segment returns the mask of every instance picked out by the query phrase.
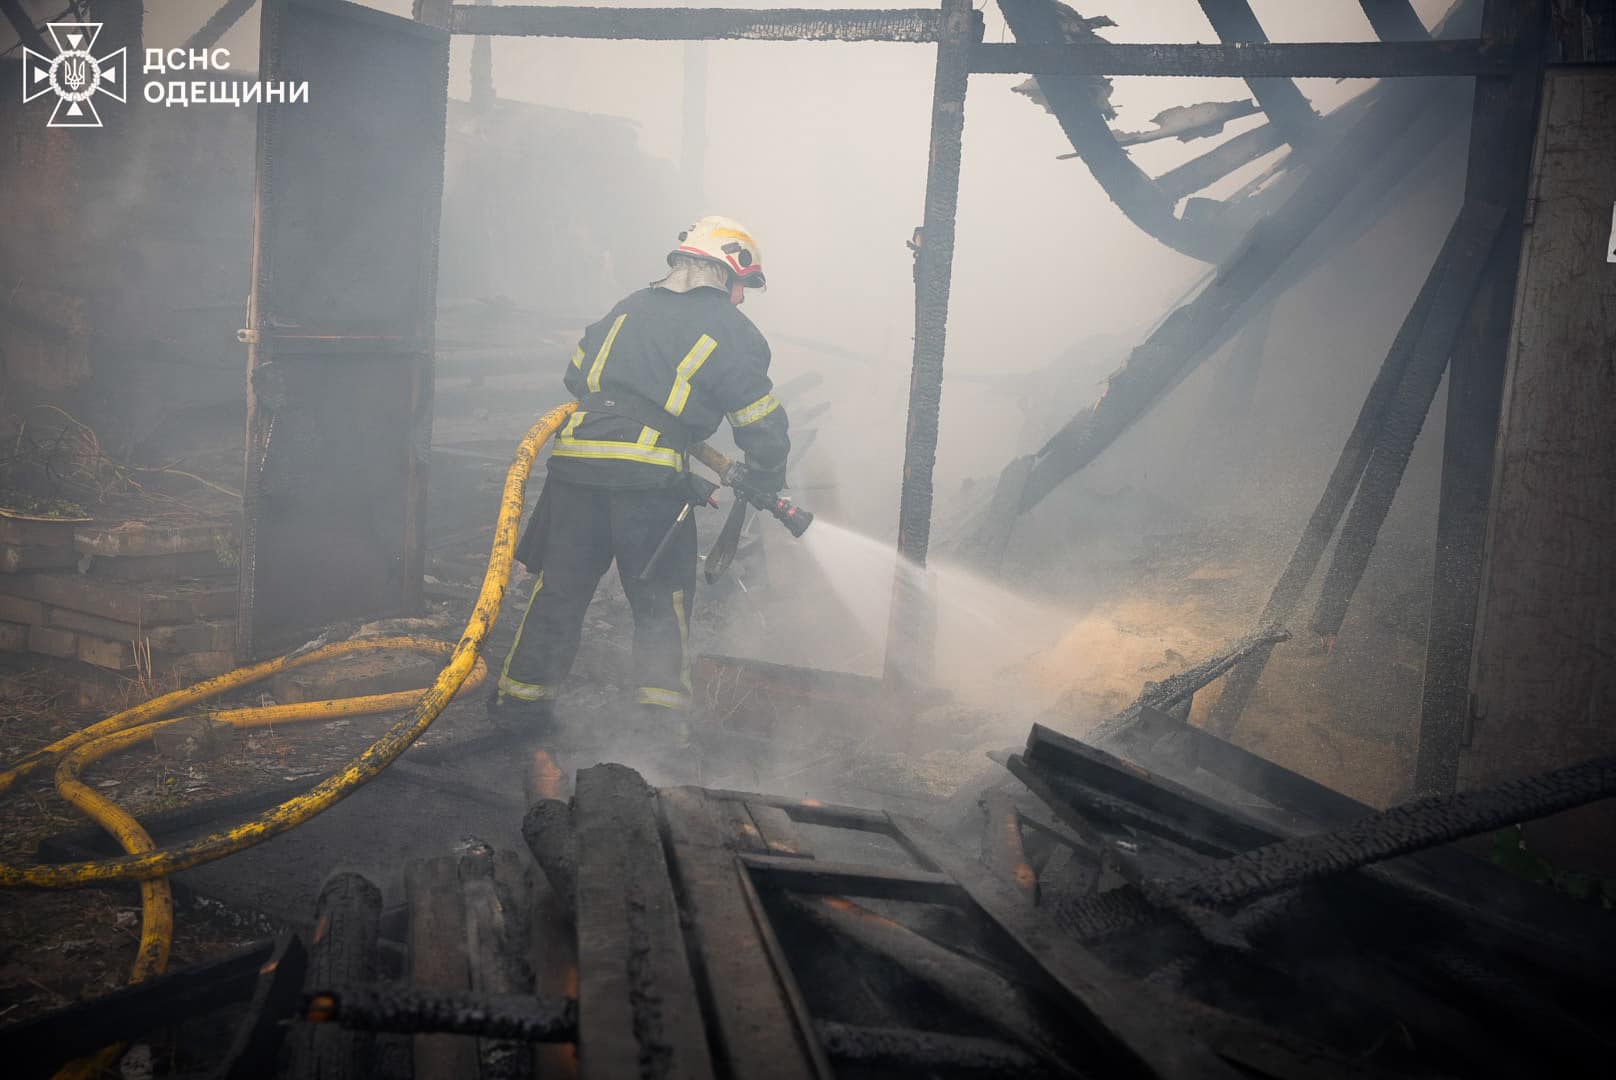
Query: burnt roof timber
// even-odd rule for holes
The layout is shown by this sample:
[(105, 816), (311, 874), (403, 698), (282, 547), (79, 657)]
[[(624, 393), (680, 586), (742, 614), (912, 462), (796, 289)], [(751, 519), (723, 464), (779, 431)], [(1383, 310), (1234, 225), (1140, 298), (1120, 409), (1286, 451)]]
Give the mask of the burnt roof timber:
[(936, 8), (875, 10), (684, 8), (609, 8), (578, 6), (471, 5), (458, 3), (451, 8), (450, 33), (459, 34), (657, 40), (743, 39), (769, 41), (880, 41), (935, 44), (939, 39), (940, 12)]
[(1513, 48), (1467, 39), (1450, 41), (1394, 42), (1235, 43), (1083, 43), (1059, 45), (981, 44), (971, 50), (971, 73), (1089, 76), (1284, 77), (1362, 78), (1503, 75), (1517, 66), (1518, 54)]

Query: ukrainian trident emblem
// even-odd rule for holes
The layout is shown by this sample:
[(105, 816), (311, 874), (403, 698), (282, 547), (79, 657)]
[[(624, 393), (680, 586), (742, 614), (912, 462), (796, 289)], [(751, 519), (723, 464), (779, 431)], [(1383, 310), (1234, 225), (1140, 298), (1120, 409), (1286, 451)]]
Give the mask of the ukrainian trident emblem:
[(46, 26), (58, 52), (54, 58), (24, 47), (23, 98), (25, 103), (52, 91), (59, 99), (47, 127), (102, 127), (102, 122), (92, 99), (99, 92), (118, 102), (126, 102), (127, 48), (121, 48), (98, 59), (92, 51), (103, 24), (95, 23), (51, 23)]

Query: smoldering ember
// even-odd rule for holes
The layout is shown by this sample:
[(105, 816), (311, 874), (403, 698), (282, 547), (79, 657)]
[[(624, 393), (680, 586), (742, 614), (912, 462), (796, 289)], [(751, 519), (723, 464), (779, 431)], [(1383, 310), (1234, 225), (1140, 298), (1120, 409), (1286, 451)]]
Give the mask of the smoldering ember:
[(0, 1072), (9, 1077), (767, 1080), (1006, 1077), (1608, 1077), (1616, 1060), (1616, 86), (1616, 0), (940, 0), (913, 8), (564, 6), (525, 0), (0, 0)]

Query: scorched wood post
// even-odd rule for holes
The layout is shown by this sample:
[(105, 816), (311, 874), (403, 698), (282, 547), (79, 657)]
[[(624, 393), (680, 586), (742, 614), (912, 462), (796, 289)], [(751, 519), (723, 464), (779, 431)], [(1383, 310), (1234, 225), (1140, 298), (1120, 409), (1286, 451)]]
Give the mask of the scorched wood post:
[[(962, 146), (964, 101), (969, 76), (971, 48), (981, 38), (981, 21), (967, 0), (943, 0), (942, 5), (922, 232), (915, 258), (916, 326), (899, 517), (898, 553), (900, 561), (923, 569), (929, 545), (947, 314), (951, 277)], [(889, 687), (926, 681), (931, 670), (931, 614), (928, 594), (912, 586), (914, 577), (901, 571), (895, 574), (884, 674)]]

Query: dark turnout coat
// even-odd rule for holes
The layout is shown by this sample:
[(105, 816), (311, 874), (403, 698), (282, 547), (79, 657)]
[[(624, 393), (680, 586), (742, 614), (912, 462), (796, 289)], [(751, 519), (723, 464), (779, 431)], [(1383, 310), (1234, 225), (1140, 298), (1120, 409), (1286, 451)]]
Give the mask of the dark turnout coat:
[[(586, 330), (565, 372), (565, 386), (584, 403), (555, 438), (548, 474), (567, 482), (620, 489), (665, 487), (673, 481), (686, 465), (677, 447), (709, 437), (727, 417), (737, 446), (745, 452), (748, 464), (767, 470), (782, 469), (789, 449), (788, 420), (769, 378), (770, 350), (761, 333), (721, 291), (705, 287), (679, 293), (652, 287), (632, 293)], [(667, 423), (641, 423), (643, 415), (632, 417), (589, 409), (590, 394), (631, 395), (660, 413)]]

